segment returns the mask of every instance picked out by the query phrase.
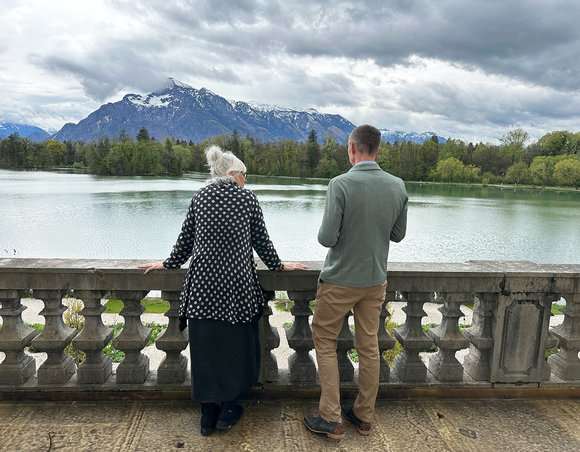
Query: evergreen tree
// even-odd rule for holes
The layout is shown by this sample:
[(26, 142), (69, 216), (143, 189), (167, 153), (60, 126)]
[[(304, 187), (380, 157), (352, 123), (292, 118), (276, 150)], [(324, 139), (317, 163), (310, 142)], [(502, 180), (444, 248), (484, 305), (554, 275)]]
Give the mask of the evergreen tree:
[(317, 167), (320, 155), (320, 146), (317, 140), (317, 134), (316, 130), (312, 129), (309, 135), (308, 140), (307, 148), (308, 162), (308, 166), (312, 173), (316, 167)]
[(136, 138), (137, 141), (140, 142), (146, 141), (150, 141), (149, 133), (145, 127), (142, 127), (138, 132)]

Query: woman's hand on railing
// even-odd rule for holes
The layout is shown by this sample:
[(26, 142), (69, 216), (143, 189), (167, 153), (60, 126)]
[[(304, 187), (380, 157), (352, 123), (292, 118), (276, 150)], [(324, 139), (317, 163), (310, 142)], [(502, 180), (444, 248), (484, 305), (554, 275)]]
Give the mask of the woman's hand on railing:
[(304, 270), (308, 269), (308, 266), (304, 264), (297, 262), (283, 262), (283, 271)]
[(144, 268), (146, 269), (144, 273), (145, 274), (153, 270), (161, 270), (165, 268), (162, 261), (158, 261), (160, 262), (156, 262), (143, 264), (138, 265), (138, 268)]

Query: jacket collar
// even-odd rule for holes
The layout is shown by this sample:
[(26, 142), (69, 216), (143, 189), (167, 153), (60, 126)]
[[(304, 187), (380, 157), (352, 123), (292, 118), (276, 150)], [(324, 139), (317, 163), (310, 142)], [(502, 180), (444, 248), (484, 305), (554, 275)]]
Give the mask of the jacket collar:
[(380, 166), (375, 162), (370, 162), (372, 163), (359, 164), (352, 167), (349, 171), (361, 171), (376, 170), (380, 170)]

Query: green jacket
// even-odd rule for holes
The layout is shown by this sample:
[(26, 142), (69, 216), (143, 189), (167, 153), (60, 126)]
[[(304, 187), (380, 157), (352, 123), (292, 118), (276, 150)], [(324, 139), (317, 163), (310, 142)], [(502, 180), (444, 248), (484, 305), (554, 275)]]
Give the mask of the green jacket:
[(331, 180), (328, 187), (325, 210), (318, 236), (318, 242), (329, 249), (319, 279), (335, 284), (351, 287), (367, 287), (382, 284), (386, 281), (387, 261), (390, 241), (399, 242), (404, 238), (406, 231), (408, 197), (402, 180), (382, 170), (375, 162), (354, 166), (350, 171)]

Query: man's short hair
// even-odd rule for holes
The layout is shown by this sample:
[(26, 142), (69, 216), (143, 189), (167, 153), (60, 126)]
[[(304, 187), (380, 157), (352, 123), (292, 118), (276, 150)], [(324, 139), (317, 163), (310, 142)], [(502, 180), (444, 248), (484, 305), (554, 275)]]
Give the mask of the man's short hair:
[(381, 132), (375, 127), (367, 124), (356, 127), (349, 136), (349, 142), (353, 142), (356, 146), (359, 152), (368, 154), (369, 155), (374, 155), (379, 150), (381, 141)]

